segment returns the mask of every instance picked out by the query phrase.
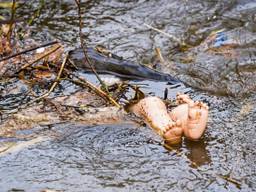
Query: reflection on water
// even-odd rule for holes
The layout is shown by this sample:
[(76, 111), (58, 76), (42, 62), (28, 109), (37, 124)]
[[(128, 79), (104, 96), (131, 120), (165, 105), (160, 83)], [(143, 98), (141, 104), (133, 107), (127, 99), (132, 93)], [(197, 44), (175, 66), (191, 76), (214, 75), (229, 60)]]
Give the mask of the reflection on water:
[(206, 149), (207, 146), (204, 139), (194, 142), (196, 141), (193, 141), (185, 140), (185, 146), (188, 150), (188, 152), (187, 156), (190, 160), (192, 162), (192, 166), (196, 166), (195, 165), (198, 167), (199, 166), (206, 165), (210, 163), (211, 163), (211, 159), (209, 155), (209, 153)]
[[(160, 47), (164, 56), (171, 62), (166, 65), (161, 65), (160, 69), (166, 72), (174, 73), (188, 83), (200, 89), (207, 90), (207, 93), (190, 90), (190, 93), (195, 100), (202, 100), (210, 105), (210, 113), (209, 124), (204, 139), (197, 142), (184, 141), (177, 151), (169, 151), (159, 144), (159, 139), (150, 129), (143, 127), (138, 128), (128, 124), (85, 127), (68, 124), (54, 127), (49, 132), (38, 132), (50, 138), (46, 141), (0, 157), (0, 184), (2, 192), (14, 188), (23, 189), (27, 191), (36, 191), (46, 188), (58, 189), (65, 191), (175, 191), (253, 191), (256, 187), (256, 168), (255, 159), (256, 137), (255, 133), (256, 111), (255, 94), (243, 94), (243, 99), (213, 96), (209, 93), (224, 95), (238, 95), (255, 91), (255, 26), (256, 2), (252, 0), (230, 0), (226, 1), (194, 0), (154, 0), (120, 1), (116, 0), (104, 1), (97, 0), (93, 1), (89, 0), (83, 3), (83, 8), (85, 27), (83, 31), (89, 45), (103, 44), (116, 54), (137, 62), (147, 64), (154, 60), (154, 47)], [(78, 46), (78, 20), (75, 3), (71, 0), (62, 1), (47, 1), (41, 16), (36, 20), (33, 28), (35, 38), (46, 40), (56, 38), (65, 43), (70, 48)], [(192, 47), (184, 50), (168, 37), (147, 28), (143, 23), (149, 24), (183, 40)], [(23, 6), (18, 10), (19, 18), (31, 18), (31, 12), (28, 6), (37, 8), (38, 4), (32, 3)], [(162, 90), (166, 85), (149, 82), (149, 91), (162, 97)], [(224, 30), (224, 36), (215, 34), (220, 30)], [(170, 99), (176, 94), (177, 89), (170, 93)], [(59, 137), (52, 137), (52, 133), (58, 132)], [(240, 189), (232, 180), (238, 180)], [(228, 176), (227, 180), (219, 176)], [(1, 92), (5, 89), (1, 84)], [(216, 37), (210, 39), (214, 33)], [(188, 90), (183, 87), (181, 91)]]
[[(176, 95), (178, 92), (183, 93), (187, 93), (192, 90), (190, 89), (192, 88), (186, 87), (182, 84), (171, 85), (167, 82), (160, 82), (148, 80), (138, 81), (140, 80), (136, 80), (132, 81), (133, 80), (129, 81), (129, 84), (136, 86), (139, 86), (141, 91), (147, 95), (155, 96), (163, 98), (166, 90), (167, 90), (167, 97), (170, 99), (174, 100), (176, 97)], [(80, 76), (82, 76), (94, 84), (100, 86), (100, 84), (95, 75), (86, 73), (80, 73)], [(131, 100), (134, 96), (134, 92), (129, 91), (129, 92), (126, 93), (126, 97), (130, 98)], [(99, 76), (103, 79), (108, 79), (110, 75), (106, 75), (102, 74)]]

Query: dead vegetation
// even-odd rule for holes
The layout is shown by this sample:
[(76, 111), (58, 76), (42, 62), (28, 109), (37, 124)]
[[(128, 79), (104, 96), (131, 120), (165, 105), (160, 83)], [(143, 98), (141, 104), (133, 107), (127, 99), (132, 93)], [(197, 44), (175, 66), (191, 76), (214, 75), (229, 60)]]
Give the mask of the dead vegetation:
[[(144, 96), (136, 86), (130, 85), (125, 82), (111, 86), (106, 86), (97, 73), (92, 64), (90, 64), (92, 70), (100, 82), (101, 86), (94, 85), (74, 72), (76, 66), (69, 62), (69, 56), (64, 47), (66, 46), (57, 41), (42, 43), (35, 42), (29, 32), (23, 33), (21, 39), (17, 34), (15, 19), (16, 2), (14, 0), (10, 7), (12, 15), (9, 22), (0, 26), (0, 98), (1, 103), (0, 108), (1, 121), (0, 128), (0, 136), (10, 137), (15, 136), (15, 131), (20, 130), (29, 129), (38, 126), (50, 125), (63, 122), (76, 122), (88, 124), (111, 123), (119, 122), (124, 119), (126, 113), (122, 106), (129, 101), (125, 94), (129, 88), (135, 91), (135, 98)], [(76, 1), (80, 20), (80, 35), (81, 46), (84, 50), (87, 48), (82, 36), (81, 28), (82, 28), (80, 1)], [(69, 83), (73, 90), (69, 93), (62, 85)], [(86, 62), (90, 63), (89, 59), (84, 51)], [(14, 100), (11, 102), (7, 101)]]

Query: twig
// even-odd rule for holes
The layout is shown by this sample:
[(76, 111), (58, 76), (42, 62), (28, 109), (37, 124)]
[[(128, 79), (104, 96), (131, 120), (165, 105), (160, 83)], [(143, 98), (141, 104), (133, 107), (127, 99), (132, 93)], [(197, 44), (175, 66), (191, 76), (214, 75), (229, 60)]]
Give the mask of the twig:
[(17, 72), (21, 72), (19, 71), (23, 70), (28, 67), (32, 65), (42, 59), (46, 57), (51, 54), (57, 50), (62, 46), (60, 45), (55, 48), (47, 52), (43, 55), (33, 61), (22, 66), (20, 70)]
[(144, 24), (145, 26), (160, 33), (161, 33), (170, 38), (176, 42), (180, 44), (178, 45), (184, 45), (184, 42), (183, 42), (179, 39), (175, 37), (175, 36), (160, 30), (149, 25), (145, 23)]
[(106, 84), (102, 81), (94, 67), (87, 55), (86, 51), (87, 49), (86, 43), (85, 43), (83, 38), (82, 35), (82, 29), (83, 25), (82, 20), (81, 13), (80, 0), (75, 0), (75, 1), (77, 5), (78, 10), (79, 24), (79, 34), (81, 46), (85, 57), (85, 62), (87, 62), (98, 80), (99, 80), (100, 84), (103, 86), (106, 91), (108, 91)]
[(11, 20), (9, 27), (9, 29), (7, 35), (7, 39), (10, 44), (11, 42), (11, 38), (12, 32), (13, 28), (12, 30), (14, 22), (14, 18), (16, 10), (16, 0), (12, 0), (12, 10), (11, 17), (10, 22)]
[(30, 104), (43, 99), (44, 98), (49, 96), (51, 92), (52, 92), (59, 82), (61, 75), (64, 69), (64, 67), (66, 63), (68, 58), (68, 54), (66, 54), (62, 63), (60, 69), (54, 82), (48, 92), (35, 99), (28, 103), (29, 104)]
[(158, 59), (159, 59), (162, 65), (163, 63), (164, 65), (165, 61), (161, 53), (161, 52), (160, 48), (156, 47), (158, 48), (155, 48), (155, 51)]
[(39, 48), (46, 47), (51, 45), (56, 44), (59, 42), (57, 41), (53, 41), (48, 43), (47, 43), (34, 47), (30, 48), (14, 54), (8, 56), (1, 59), (0, 58), (0, 62), (5, 61), (3, 60), (7, 60), (20, 55), (23, 54), (30, 52)]
[(74, 83), (84, 85), (88, 87), (95, 92), (102, 98), (107, 101), (109, 101), (117, 107), (120, 108), (122, 107), (111, 97), (102, 90), (96, 87), (96, 86), (89, 82), (84, 79), (81, 78), (76, 76), (77, 79), (79, 79), (79, 81), (71, 79), (67, 79), (70, 81)]
[(0, 24), (11, 24), (12, 21), (14, 23), (21, 22), (23, 21), (23, 19), (12, 19), (14, 20), (7, 19), (3, 19), (5, 20), (0, 20)]
[(32, 24), (36, 18), (40, 16), (42, 10), (45, 4), (45, 1), (44, 0), (40, 0), (40, 5), (31, 18), (29, 19), (28, 24), (28, 25), (32, 25)]
[(228, 176), (224, 176), (222, 175), (216, 174), (217, 176), (227, 181), (228, 182), (232, 183), (238, 187), (240, 190), (241, 186), (241, 183), (235, 179), (232, 178)]
[(89, 65), (91, 69), (100, 83), (103, 87), (107, 93), (106, 93), (102, 90), (98, 89), (98, 88), (91, 84), (91, 87), (94, 87), (93, 90), (103, 95), (112, 103), (118, 107), (121, 108), (121, 107), (108, 93), (108, 89), (106, 85), (101, 79), (98, 74), (93, 65), (88, 57), (87, 53), (86, 52), (87, 48), (86, 43), (85, 43), (83, 38), (82, 37), (82, 26), (83, 26), (81, 14), (80, 0), (75, 0), (76, 3), (78, 8), (79, 26), (79, 34), (81, 46), (85, 57), (85, 63), (86, 61)]

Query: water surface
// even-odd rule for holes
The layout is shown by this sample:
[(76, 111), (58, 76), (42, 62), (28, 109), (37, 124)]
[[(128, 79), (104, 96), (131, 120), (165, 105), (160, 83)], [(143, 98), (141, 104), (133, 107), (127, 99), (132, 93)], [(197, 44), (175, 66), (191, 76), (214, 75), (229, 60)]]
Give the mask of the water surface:
[[(129, 124), (91, 126), (63, 124), (54, 126), (50, 130), (44, 129), (38, 131), (30, 130), (40, 136), (44, 136), (44, 140), (28, 146), (21, 150), (6, 153), (0, 156), (0, 181), (1, 191), (7, 191), (13, 189), (22, 189), (26, 191), (39, 191), (46, 188), (65, 191), (195, 191), (256, 191), (256, 156), (255, 152), (256, 142), (255, 125), (256, 121), (255, 84), (255, 26), (256, 2), (252, 0), (207, 1), (203, 0), (154, 0), (120, 1), (114, 0), (104, 1), (96, 0), (84, 2), (82, 7), (84, 24), (83, 31), (89, 47), (101, 43), (117, 54), (138, 63), (148, 64), (156, 62), (154, 55), (154, 47), (160, 47), (163, 55), (170, 63), (165, 65), (157, 65), (159, 69), (176, 75), (197, 89), (183, 88), (178, 91), (189, 91), (193, 98), (208, 103), (210, 107), (209, 125), (204, 137), (198, 142), (183, 141), (182, 145), (175, 150), (168, 150), (159, 144), (160, 138), (150, 129)], [(76, 6), (73, 1), (47, 1), (41, 15), (35, 22), (33, 26), (34, 36), (40, 40), (49, 40), (57, 38), (71, 49), (79, 46), (78, 31), (78, 20)], [(218, 50), (220, 54), (205, 52), (204, 47), (204, 42), (211, 33), (223, 29), (228, 34), (228, 38), (234, 37), (239, 40), (234, 49), (240, 53), (239, 57), (233, 58), (223, 55), (223, 48)], [(147, 28), (144, 23), (148, 24), (173, 35), (193, 47), (187, 51), (179, 50), (177, 42), (162, 34)], [(28, 18), (32, 15), (29, 6), (36, 9), (38, 5), (39, 4), (24, 5), (17, 13), (23, 18)], [(163, 91), (168, 85), (147, 82), (156, 96), (162, 96)], [(26, 142), (25, 140), (3, 140), (2, 142)], [(173, 98), (178, 89), (174, 89), (168, 97)], [(236, 36), (236, 31), (244, 31), (242, 35)], [(245, 42), (243, 35), (251, 38)], [(234, 66), (242, 71), (238, 74)]]

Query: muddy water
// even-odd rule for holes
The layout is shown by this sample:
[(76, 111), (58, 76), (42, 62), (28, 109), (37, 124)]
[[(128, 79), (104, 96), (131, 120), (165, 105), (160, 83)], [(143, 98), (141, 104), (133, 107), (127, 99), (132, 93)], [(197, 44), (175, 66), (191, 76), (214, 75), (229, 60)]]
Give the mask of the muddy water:
[[(256, 116), (255, 89), (255, 25), (256, 2), (252, 0), (222, 1), (185, 1), (166, 0), (156, 1), (152, 0), (120, 1), (111, 0), (109, 1), (88, 1), (83, 4), (85, 27), (83, 31), (89, 45), (102, 44), (121, 56), (145, 64), (154, 62), (154, 47), (160, 47), (163, 54), (170, 62), (157, 68), (177, 75), (193, 87), (200, 88), (195, 90), (184, 88), (178, 91), (189, 91), (193, 98), (202, 100), (210, 105), (210, 113), (209, 126), (203, 139), (198, 142), (191, 142), (184, 140), (181, 146), (174, 150), (169, 150), (158, 144), (161, 140), (149, 129), (145, 127), (137, 127), (131, 124), (125, 124), (86, 127), (77, 125), (64, 124), (51, 127), (36, 128), (27, 132), (20, 132), (21, 135), (36, 133), (37, 138), (28, 140), (14, 138), (6, 139), (2, 138), (1, 143), (11, 148), (0, 154), (0, 191), (16, 190), (37, 191), (47, 188), (64, 191), (216, 191), (256, 191), (256, 157), (255, 150), (256, 146), (255, 131)], [(78, 25), (75, 5), (73, 1), (47, 1), (40, 18), (36, 20), (33, 29), (38, 39), (51, 39), (56, 38), (67, 44), (70, 48), (78, 46)], [(227, 34), (227, 38), (231, 38), (231, 42), (226, 46), (215, 47), (217, 42), (207, 44), (209, 52), (205, 51), (205, 43), (211, 33), (223, 29)], [(178, 49), (177, 44), (173, 39), (147, 28), (144, 22), (173, 35), (192, 47), (188, 50)], [(22, 18), (29, 18), (28, 4), (18, 11)], [(162, 95), (161, 85), (152, 84), (151, 88), (158, 95)], [(250, 38), (243, 42), (243, 35), (235, 36), (237, 29)], [(38, 6), (33, 3), (34, 10)], [(16, 144), (16, 148), (11, 147)]]

